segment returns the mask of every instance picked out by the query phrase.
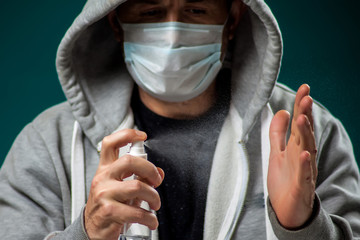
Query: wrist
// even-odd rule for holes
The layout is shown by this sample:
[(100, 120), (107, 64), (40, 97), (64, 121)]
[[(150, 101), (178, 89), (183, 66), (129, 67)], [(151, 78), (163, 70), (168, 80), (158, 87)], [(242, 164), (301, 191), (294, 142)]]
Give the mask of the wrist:
[(276, 223), (280, 226), (286, 230), (291, 231), (297, 231), (305, 228), (312, 224), (319, 214), (320, 210), (320, 201), (317, 195), (315, 194), (312, 211), (308, 219), (300, 226), (292, 228), (287, 227), (282, 224), (281, 223), (278, 218), (269, 198), (268, 198), (267, 202), (268, 206), (268, 210), (269, 218), (273, 220), (272, 223), (275, 220)]

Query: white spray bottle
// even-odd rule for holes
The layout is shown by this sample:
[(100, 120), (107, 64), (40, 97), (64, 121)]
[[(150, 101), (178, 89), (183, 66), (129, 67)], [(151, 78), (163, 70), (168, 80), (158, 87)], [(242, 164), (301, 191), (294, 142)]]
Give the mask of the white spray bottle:
[[(124, 224), (124, 229), (122, 234), (120, 235), (119, 240), (151, 240), (151, 231), (147, 226), (135, 223), (131, 224)], [(132, 143), (130, 150), (128, 154), (133, 155), (131, 156), (141, 157), (145, 159), (147, 159), (147, 154), (146, 154), (143, 141), (140, 141)], [(151, 209), (150, 208), (147, 202), (143, 201), (141, 204), (141, 208), (142, 208), (149, 211)], [(136, 179), (138, 177), (134, 175), (133, 174), (132, 179)], [(129, 204), (131, 205), (133, 204), (132, 200)]]

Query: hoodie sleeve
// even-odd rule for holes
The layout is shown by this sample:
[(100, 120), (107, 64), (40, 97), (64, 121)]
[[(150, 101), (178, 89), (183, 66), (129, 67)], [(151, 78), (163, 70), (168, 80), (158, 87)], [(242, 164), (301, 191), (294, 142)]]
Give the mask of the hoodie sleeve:
[(46, 236), (44, 240), (65, 240), (69, 239), (84, 240), (89, 240), (88, 236), (87, 235), (83, 224), (84, 222), (84, 217), (83, 212), (85, 211), (82, 211), (81, 216), (76, 219), (70, 226), (63, 231), (58, 231), (52, 232), (47, 236)]
[(0, 233), (1, 239), (43, 239), (48, 235), (47, 239), (87, 239), (81, 223), (81, 217), (72, 224), (67, 224), (65, 220), (69, 212), (64, 202), (69, 200), (63, 196), (70, 196), (68, 180), (66, 180), (65, 167), (55, 167), (54, 159), (50, 153), (48, 148), (57, 148), (49, 141), (44, 139), (35, 128), (33, 124), (29, 124), (18, 136), (8, 154), (0, 172), (0, 220), (1, 218)]
[(281, 226), (278, 221), (275, 212), (269, 203), (269, 216), (274, 232), (279, 239), (300, 239), (313, 240), (344, 239), (360, 239), (360, 191), (359, 170), (354, 157), (351, 141), (342, 125), (338, 120), (331, 117), (331, 120), (325, 126), (320, 134), (320, 138), (318, 142), (318, 175), (316, 191), (317, 195), (315, 201), (313, 217), (310, 222), (300, 229), (292, 231), (286, 229)]

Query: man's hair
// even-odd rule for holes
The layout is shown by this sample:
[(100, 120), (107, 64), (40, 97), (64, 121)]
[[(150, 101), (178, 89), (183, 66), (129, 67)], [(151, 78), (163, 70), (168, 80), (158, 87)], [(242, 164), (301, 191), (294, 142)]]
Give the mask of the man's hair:
[(230, 11), (231, 5), (233, 0), (226, 0), (227, 7)]

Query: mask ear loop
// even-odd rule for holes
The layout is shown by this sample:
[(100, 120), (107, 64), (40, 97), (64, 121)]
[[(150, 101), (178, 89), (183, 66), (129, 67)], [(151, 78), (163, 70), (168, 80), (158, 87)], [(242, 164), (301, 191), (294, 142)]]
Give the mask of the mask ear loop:
[(122, 27), (122, 23), (119, 18), (117, 10), (115, 10), (115, 14), (117, 22), (118, 23), (120, 27)]
[[(220, 62), (222, 63), (222, 68), (227, 68), (231, 69), (231, 63), (232, 55), (230, 50), (229, 52), (229, 47), (233, 46), (232, 45), (231, 40), (228, 40), (227, 48), (224, 51), (224, 52), (220, 58)], [(226, 28), (227, 24), (229, 24), (230, 17), (230, 13), (229, 13), (224, 23), (223, 24), (222, 36), (221, 49), (223, 48), (223, 41)]]
[(119, 34), (121, 34), (121, 41), (119, 43), (121, 44), (121, 48), (122, 54), (123, 59), (125, 59), (124, 43), (124, 32), (123, 25), (119, 18), (117, 10), (115, 8), (115, 14), (116, 20), (119, 25)]

